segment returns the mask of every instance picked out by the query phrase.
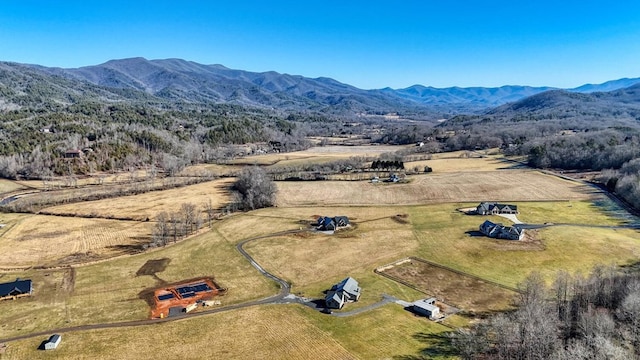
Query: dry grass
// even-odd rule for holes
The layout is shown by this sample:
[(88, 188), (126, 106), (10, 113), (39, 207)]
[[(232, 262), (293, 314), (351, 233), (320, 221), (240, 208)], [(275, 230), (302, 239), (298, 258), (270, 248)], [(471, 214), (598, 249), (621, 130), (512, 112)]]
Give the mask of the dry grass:
[(309, 309), (299, 309), (320, 328), (327, 332), (348, 350), (362, 359), (421, 359), (425, 358), (434, 359), (445, 359), (454, 358), (449, 352), (448, 346), (442, 337), (450, 329), (432, 321), (414, 315), (396, 304), (389, 304), (380, 308), (354, 316), (343, 318), (331, 317)]
[(61, 262), (68, 263), (74, 260), (89, 260), (121, 254), (128, 250), (120, 245), (135, 245), (149, 240), (151, 224), (129, 221), (122, 221), (35, 215), (26, 215), (16, 218), (7, 231), (2, 234), (0, 240), (0, 253), (4, 254), (0, 260), (0, 266), (5, 268), (42, 265), (54, 265)]
[(422, 172), (425, 166), (430, 166), (435, 174), (455, 172), (486, 171), (493, 171), (505, 169), (513, 167), (513, 164), (507, 163), (502, 159), (493, 157), (481, 158), (460, 158), (453, 157), (449, 158), (435, 158), (431, 160), (424, 160), (412, 162), (405, 162), (404, 165), (406, 169), (412, 169), (417, 166)]
[(332, 338), (328, 331), (321, 329), (290, 306), (276, 305), (251, 308), (159, 325), (120, 329), (97, 330), (64, 334), (61, 344), (54, 354), (42, 351), (35, 350), (43, 339), (35, 339), (11, 343), (7, 353), (2, 359), (39, 359), (49, 358), (53, 355), (63, 358), (86, 359), (106, 358), (119, 359), (173, 358), (178, 359), (191, 358), (256, 359), (358, 359), (337, 341)]
[(431, 296), (435, 296), (439, 300), (467, 312), (478, 313), (508, 310), (512, 307), (514, 292), (480, 280), (475, 278), (466, 276), (438, 267), (418, 261), (411, 261), (385, 270), (384, 273), (405, 281), (417, 287)]
[(262, 266), (292, 282), (295, 292), (298, 287), (310, 286), (321, 280), (326, 287), (328, 279), (343, 278), (348, 274), (359, 269), (372, 269), (403, 254), (410, 253), (418, 247), (410, 225), (401, 225), (387, 218), (371, 223), (357, 223), (358, 229), (330, 235), (319, 234), (297, 235), (266, 239), (250, 244), (245, 247)]
[[(228, 289), (227, 294), (220, 298), (223, 305), (237, 303), (268, 296), (277, 292), (278, 286), (259, 274), (235, 249), (234, 245), (226, 241), (214, 232), (210, 232), (165, 248), (138, 255), (120, 258), (109, 261), (75, 268), (73, 286), (65, 285), (68, 269), (52, 270), (30, 270), (22, 272), (0, 272), (1, 279), (29, 278), (34, 281), (35, 296), (15, 301), (0, 302), (0, 338), (49, 329), (97, 323), (122, 321), (149, 318), (150, 307), (141, 296), (146, 290), (155, 288), (160, 285), (198, 277), (213, 276), (218, 284)], [(150, 260), (168, 259), (166, 268), (154, 276), (137, 276), (137, 272)]]
[(284, 153), (273, 153), (262, 155), (251, 156), (231, 161), (230, 164), (255, 165), (272, 165), (277, 163), (281, 165), (286, 165), (290, 162), (294, 163), (302, 159), (315, 162), (317, 158), (322, 158), (326, 161), (344, 159), (355, 156), (370, 157), (378, 156), (383, 153), (394, 152), (407, 147), (408, 146), (398, 146), (382, 145), (378, 146), (372, 145), (350, 146), (342, 146), (339, 145), (335, 146), (315, 147), (305, 150), (296, 152)]
[(0, 179), (0, 194), (3, 194), (26, 189), (26, 187), (14, 181), (12, 181), (5, 179)]
[(171, 212), (178, 211), (183, 203), (192, 203), (198, 206), (204, 212), (204, 205), (210, 200), (214, 208), (219, 208), (230, 201), (230, 196), (227, 189), (233, 181), (232, 179), (222, 179), (168, 190), (154, 191), (142, 194), (115, 198), (84, 202), (79, 204), (73, 204), (50, 207), (45, 209), (48, 213), (59, 214), (73, 214), (89, 216), (129, 218), (138, 220), (153, 219), (162, 211)]
[(594, 198), (594, 189), (584, 185), (534, 171), (526, 170), (507, 170), (503, 171), (484, 171), (419, 175), (408, 177), (412, 181), (407, 184), (388, 184), (384, 183), (374, 184), (367, 182), (278, 182), (278, 206), (286, 207), (307, 206), (332, 206), (348, 204), (356, 205), (384, 205), (456, 202), (476, 202), (489, 200), (516, 201), (584, 200)]

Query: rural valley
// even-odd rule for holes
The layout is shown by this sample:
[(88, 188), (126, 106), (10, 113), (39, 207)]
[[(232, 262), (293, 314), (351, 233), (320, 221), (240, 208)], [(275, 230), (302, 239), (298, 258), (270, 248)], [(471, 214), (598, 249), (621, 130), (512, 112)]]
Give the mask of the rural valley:
[(640, 235), (640, 173), (640, 79), (624, 79), (570, 89), (527, 87), (363, 90), (329, 79), (243, 71), (175, 59), (151, 60), (131, 58), (73, 70), (5, 62), (0, 63), (0, 285), (0, 359), (97, 358), (137, 359), (161, 357), (247, 359), (623, 359), (637, 357), (640, 341)]

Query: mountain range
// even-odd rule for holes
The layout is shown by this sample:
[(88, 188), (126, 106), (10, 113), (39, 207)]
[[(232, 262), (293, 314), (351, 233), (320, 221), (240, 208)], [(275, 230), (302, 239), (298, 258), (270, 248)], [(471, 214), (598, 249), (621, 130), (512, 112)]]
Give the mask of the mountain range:
[[(253, 72), (230, 69), (221, 65), (205, 65), (179, 59), (148, 60), (141, 57), (109, 61), (103, 64), (72, 69), (56, 68), (6, 62), (0, 64), (0, 109), (19, 105), (19, 95), (30, 89), (24, 85), (30, 82), (36, 83), (43, 94), (61, 97), (58, 102), (72, 101), (74, 94), (85, 93), (109, 100), (134, 99), (139, 100), (202, 103), (227, 103), (258, 107), (288, 110), (309, 110), (340, 114), (381, 114), (389, 112), (398, 112), (406, 114), (420, 114), (426, 117), (436, 117), (442, 114), (500, 112), (512, 111), (519, 106), (525, 106), (517, 102), (534, 96), (530, 103), (540, 102), (536, 95), (559, 91), (563, 94), (587, 95), (607, 91), (615, 91), (640, 83), (640, 78), (614, 80), (600, 84), (586, 84), (577, 88), (560, 90), (550, 87), (508, 86), (490, 88), (480, 87), (461, 87), (439, 88), (416, 85), (402, 89), (383, 89), (365, 90), (324, 77), (311, 78), (274, 72)], [(24, 88), (15, 90), (16, 84)], [(506, 104), (511, 108), (499, 108)]]

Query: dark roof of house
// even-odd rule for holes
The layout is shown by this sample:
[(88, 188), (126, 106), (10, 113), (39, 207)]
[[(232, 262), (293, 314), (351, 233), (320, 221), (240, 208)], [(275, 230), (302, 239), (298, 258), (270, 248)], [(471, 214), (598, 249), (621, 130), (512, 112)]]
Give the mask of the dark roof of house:
[(32, 280), (22, 280), (16, 279), (18, 280), (12, 282), (6, 283), (0, 283), (0, 297), (8, 296), (16, 293), (21, 294), (32, 293)]
[(48, 342), (53, 343), (59, 343), (61, 339), (61, 335), (57, 334), (53, 334), (49, 339)]

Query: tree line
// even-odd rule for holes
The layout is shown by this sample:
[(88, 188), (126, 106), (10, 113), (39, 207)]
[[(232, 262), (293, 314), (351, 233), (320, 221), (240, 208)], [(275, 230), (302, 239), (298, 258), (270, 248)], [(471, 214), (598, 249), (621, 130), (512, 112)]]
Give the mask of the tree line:
[(516, 300), (517, 310), (496, 315), (471, 327), (451, 334), (451, 344), (463, 359), (546, 359), (569, 360), (591, 359), (598, 360), (632, 359), (640, 355), (640, 275), (629, 272), (621, 272), (614, 266), (598, 266), (586, 277), (579, 274), (572, 275), (564, 271), (558, 273), (552, 285), (548, 287), (539, 273), (533, 273), (520, 285), (520, 293)]

